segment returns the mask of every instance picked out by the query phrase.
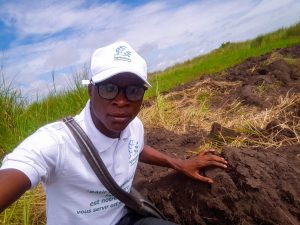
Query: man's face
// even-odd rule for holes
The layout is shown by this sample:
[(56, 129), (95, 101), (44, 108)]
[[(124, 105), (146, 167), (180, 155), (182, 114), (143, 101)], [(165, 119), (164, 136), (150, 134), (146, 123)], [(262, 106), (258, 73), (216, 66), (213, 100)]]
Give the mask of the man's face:
[[(91, 84), (88, 89), (91, 103), (91, 113), (92, 119), (95, 125), (100, 132), (107, 136), (112, 138), (116, 138), (120, 136), (120, 132), (125, 129), (130, 122), (134, 119), (140, 110), (143, 99), (136, 101), (129, 101), (125, 95), (124, 90), (120, 91), (117, 96), (113, 99), (109, 100), (99, 96), (97, 86)], [(122, 73), (104, 81), (100, 84), (107, 84), (109, 83), (117, 85), (119, 87), (123, 88), (129, 85), (139, 85), (143, 86), (144, 82), (139, 78), (135, 75), (128, 73)]]

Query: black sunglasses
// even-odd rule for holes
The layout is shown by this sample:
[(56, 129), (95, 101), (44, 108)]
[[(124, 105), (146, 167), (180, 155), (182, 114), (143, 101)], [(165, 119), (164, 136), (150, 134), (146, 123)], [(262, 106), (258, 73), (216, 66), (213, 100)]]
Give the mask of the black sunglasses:
[(139, 85), (131, 85), (124, 87), (123, 88), (111, 83), (103, 84), (99, 83), (101, 84), (95, 84), (96, 88), (97, 86), (99, 96), (106, 99), (111, 100), (115, 98), (119, 93), (122, 90), (126, 97), (129, 101), (138, 101), (142, 99), (147, 88), (145, 86)]

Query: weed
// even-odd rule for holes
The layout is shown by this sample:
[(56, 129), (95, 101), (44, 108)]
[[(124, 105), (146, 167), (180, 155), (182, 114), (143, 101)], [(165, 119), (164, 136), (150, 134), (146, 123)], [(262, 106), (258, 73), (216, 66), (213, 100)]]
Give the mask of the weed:
[(201, 93), (197, 96), (197, 100), (198, 100), (200, 106), (200, 110), (203, 112), (207, 112), (209, 110), (209, 106), (211, 94), (207, 92), (203, 92)]
[(266, 82), (263, 82), (255, 86), (256, 90), (257, 90), (258, 94), (262, 95), (267, 89), (267, 87), (265, 83)]

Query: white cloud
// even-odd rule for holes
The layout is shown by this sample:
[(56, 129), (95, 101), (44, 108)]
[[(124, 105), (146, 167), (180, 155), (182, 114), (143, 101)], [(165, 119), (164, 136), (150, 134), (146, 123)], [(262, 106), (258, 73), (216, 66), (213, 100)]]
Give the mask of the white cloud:
[[(224, 1), (218, 0), (186, 1), (176, 1), (176, 6), (168, 1), (154, 1), (134, 7), (117, 2), (84, 4), (84, 0), (70, 1), (48, 1), (12, 1), (0, 4), (0, 18), (16, 33), (17, 38), (8, 50), (4, 52), (6, 59), (6, 71), (10, 78), (15, 77), (16, 83), (21, 86), (24, 92), (29, 93), (30, 89), (45, 88), (51, 79), (51, 70), (60, 71), (65, 75), (69, 68), (77, 68), (88, 62), (93, 50), (116, 40), (126, 40), (144, 56), (149, 66), (150, 71), (159, 70), (207, 52), (227, 41), (239, 41), (255, 37), (259, 34), (271, 31), (281, 27), (290, 25), (300, 20), (300, 0), (228, 0)], [(35, 41), (26, 43), (26, 40), (37, 40)], [(61, 76), (58, 71), (57, 79)]]
[(71, 27), (79, 21), (76, 15), (78, 13), (77, 9), (83, 1), (77, 1), (57, 2), (51, 5), (51, 1), (34, 1), (30, 4), (23, 2), (23, 4), (17, 3), (12, 1), (5, 4), (1, 7), (0, 13), (4, 19), (4, 22), (9, 26), (13, 26), (21, 37), (26, 37), (27, 35), (31, 35), (52, 34), (63, 30)]

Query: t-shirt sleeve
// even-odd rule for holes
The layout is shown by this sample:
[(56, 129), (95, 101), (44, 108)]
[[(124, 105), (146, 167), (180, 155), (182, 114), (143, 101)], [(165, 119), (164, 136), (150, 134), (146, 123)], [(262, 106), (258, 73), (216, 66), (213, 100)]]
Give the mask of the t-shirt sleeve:
[(39, 130), (27, 138), (17, 147), (10, 153), (4, 157), (1, 169), (6, 169), (11, 168), (16, 169), (21, 171), (30, 179), (32, 188), (37, 186), (40, 181), (48, 182), (55, 170), (57, 166), (60, 156), (59, 152), (60, 145), (57, 139), (50, 133), (44, 130)]

